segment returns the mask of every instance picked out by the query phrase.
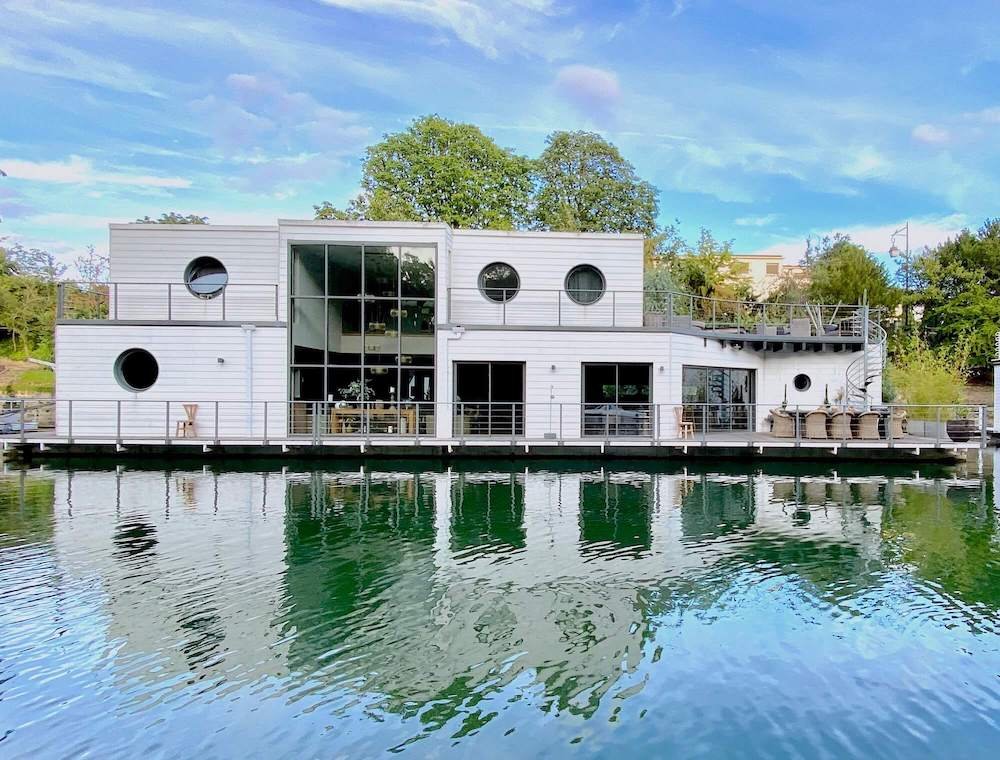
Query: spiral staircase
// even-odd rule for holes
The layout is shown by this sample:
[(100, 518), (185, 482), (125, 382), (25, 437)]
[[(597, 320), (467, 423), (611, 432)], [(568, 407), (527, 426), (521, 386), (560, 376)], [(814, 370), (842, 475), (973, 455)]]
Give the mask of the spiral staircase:
[(878, 322), (867, 317), (857, 317), (857, 333), (864, 335), (865, 339), (861, 355), (847, 367), (845, 381), (845, 399), (847, 404), (859, 406), (866, 409), (870, 408), (872, 404), (881, 402), (881, 380), (887, 357), (887, 332)]

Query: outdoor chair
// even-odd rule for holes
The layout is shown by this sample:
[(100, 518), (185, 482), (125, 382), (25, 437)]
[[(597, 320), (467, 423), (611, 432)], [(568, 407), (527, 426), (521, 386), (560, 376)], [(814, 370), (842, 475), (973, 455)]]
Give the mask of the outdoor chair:
[(879, 424), (881, 416), (879, 412), (869, 410), (861, 413), (858, 417), (858, 427), (857, 438), (867, 440), (876, 440), (880, 438), (879, 429)]
[(895, 439), (903, 438), (906, 433), (907, 423), (907, 415), (905, 409), (894, 409), (891, 418), (891, 437)]
[(795, 420), (793, 416), (784, 410), (778, 409), (771, 409), (772, 425), (772, 433), (775, 437), (786, 438), (791, 438), (795, 437)]
[(853, 411), (849, 409), (838, 409), (831, 413), (831, 417), (830, 436), (835, 439), (850, 439), (853, 437), (852, 428), (852, 423), (854, 415)]
[(805, 429), (806, 437), (812, 439), (824, 439), (828, 438), (827, 431), (828, 412), (823, 409), (817, 409), (809, 412), (805, 415)]
[(198, 408), (198, 404), (183, 404), (183, 409), (185, 413), (185, 419), (177, 421), (175, 427), (175, 437), (191, 438), (197, 437), (196, 422), (196, 416)]
[(794, 318), (790, 320), (790, 335), (793, 337), (810, 337), (812, 333), (810, 321), (808, 318)]
[(695, 432), (693, 422), (684, 418), (684, 408), (680, 406), (675, 406), (674, 411), (679, 437), (683, 439), (693, 437)]

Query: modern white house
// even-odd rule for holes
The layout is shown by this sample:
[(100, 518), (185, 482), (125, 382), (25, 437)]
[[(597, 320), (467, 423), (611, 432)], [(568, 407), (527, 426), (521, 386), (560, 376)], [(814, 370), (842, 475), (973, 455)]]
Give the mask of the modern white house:
[[(70, 441), (256, 443), (287, 446), (390, 442), (401, 445), (482, 445), (494, 440), (529, 445), (615, 443), (752, 442), (770, 437), (773, 412), (851, 406), (858, 412), (880, 406), (885, 333), (864, 305), (793, 305), (722, 301), (643, 289), (643, 239), (640, 235), (460, 230), (436, 223), (279, 220), (263, 226), (113, 224), (110, 228), (110, 283), (62, 285), (56, 335), (56, 435)], [(811, 437), (795, 425), (796, 444)]]

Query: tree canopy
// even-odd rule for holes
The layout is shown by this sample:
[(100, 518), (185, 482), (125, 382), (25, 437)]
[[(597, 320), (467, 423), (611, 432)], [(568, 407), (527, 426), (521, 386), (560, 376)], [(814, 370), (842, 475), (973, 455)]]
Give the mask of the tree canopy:
[(970, 364), (974, 367), (986, 367), (993, 356), (994, 337), (1000, 328), (1000, 219), (988, 219), (978, 231), (965, 230), (954, 239), (950, 239), (916, 259), (913, 268), (917, 282), (915, 302), (924, 306), (921, 328), (930, 346), (953, 345), (964, 338), (969, 341)]
[(153, 219), (147, 215), (142, 218), (137, 218), (135, 223), (179, 224), (208, 224), (208, 217), (192, 214), (185, 215), (177, 212), (163, 212), (158, 219)]
[(596, 133), (581, 131), (557, 131), (548, 136), (545, 149), (535, 165), (537, 184), (533, 212), (535, 225), (543, 229), (612, 233), (619, 232), (641, 233), (651, 236), (656, 234), (658, 209), (657, 190), (648, 182), (638, 177), (633, 166), (621, 154), (618, 148)]
[(455, 227), (479, 229), (511, 229), (526, 224), (532, 184), (530, 160), (501, 147), (474, 125), (452, 122), (434, 114), (417, 119), (403, 132), (385, 135), (383, 140), (367, 148), (362, 169), (361, 193), (345, 211), (325, 202), (314, 207), (317, 218), (422, 221), (441, 221)]
[(899, 293), (892, 284), (886, 267), (878, 261), (863, 247), (851, 241), (849, 236), (838, 233), (831, 238), (826, 237), (816, 242), (809, 240), (804, 263), (810, 269), (809, 299), (815, 302), (834, 304), (854, 304), (866, 302), (873, 306), (893, 307), (899, 303)]

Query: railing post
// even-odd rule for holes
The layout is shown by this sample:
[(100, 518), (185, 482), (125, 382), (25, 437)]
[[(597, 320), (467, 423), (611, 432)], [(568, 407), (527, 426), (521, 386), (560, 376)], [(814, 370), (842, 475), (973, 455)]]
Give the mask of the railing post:
[(113, 318), (116, 322), (118, 319), (119, 291), (118, 283), (116, 281), (113, 285), (113, 297), (114, 301), (113, 314)]
[(560, 402), (559, 407), (559, 438), (560, 444), (563, 440), (563, 404), (564, 403)]
[(64, 283), (57, 283), (57, 303), (56, 316), (59, 321), (64, 318), (64, 298), (65, 292)]
[(888, 443), (888, 448), (894, 448), (894, 439), (893, 435), (894, 421), (894, 407), (891, 403), (888, 407), (888, 417), (886, 423), (886, 435)]
[(280, 321), (280, 304), (279, 285), (275, 284), (274, 287), (274, 313), (276, 322)]
[(941, 415), (941, 407), (937, 405), (936, 410), (935, 439), (935, 448), (940, 448), (940, 437)]
[(557, 301), (557, 325), (562, 326), (561, 317), (562, 293), (561, 289), (556, 291)]
[[(71, 398), (68, 402), (68, 435), (69, 443), (72, 443), (73, 435), (73, 401)], [(23, 414), (22, 417), (21, 424), (23, 430), (24, 423)]]
[(116, 401), (116, 442), (121, 442), (121, 423), (122, 419), (121, 408), (121, 401), (120, 399)]
[(985, 449), (988, 443), (987, 426), (987, 409), (985, 405), (980, 405), (979, 410), (980, 434), (980, 448)]
[(708, 424), (707, 420), (708, 408), (708, 404), (704, 403), (702, 406), (702, 443), (704, 447), (707, 441), (707, 434)]
[(502, 289), (502, 325), (506, 326), (507, 322), (506, 321), (507, 295), (507, 289)]
[(453, 288), (449, 287), (447, 289), (447, 306), (446, 310), (447, 316), (447, 321), (450, 325), (452, 322), (452, 294)]
[(712, 327), (713, 331), (717, 330), (717, 301), (714, 299), (712, 299)]
[(217, 445), (219, 441), (219, 402), (217, 399), (214, 403), (214, 440)]
[(674, 294), (671, 290), (667, 295), (668, 329), (672, 330), (673, 313), (674, 309), (673, 302), (673, 298)]
[(21, 399), (20, 406), (20, 439), (23, 444), (26, 437), (25, 435), (26, 399)]
[(222, 321), (226, 321), (226, 292), (228, 288), (224, 285), (222, 289), (221, 297), (222, 311)]
[(318, 444), (318, 429), (319, 407), (319, 402), (313, 400), (312, 405), (312, 442), (314, 446)]
[(167, 320), (172, 322), (172, 283), (167, 283)]
[(263, 443), (266, 445), (268, 442), (268, 401), (265, 400), (263, 403), (263, 411), (264, 415), (263, 420)]
[(168, 444), (170, 440), (170, 402), (169, 400), (165, 402), (165, 439)]
[(612, 326), (615, 327), (616, 325), (616, 291), (612, 290)]
[(795, 444), (797, 448), (801, 445), (801, 423), (800, 406), (796, 404), (794, 422), (795, 434)]
[(871, 397), (868, 391), (869, 377), (869, 347), (868, 349), (869, 338), (868, 307), (866, 303), (862, 308), (862, 313), (863, 327), (862, 331), (863, 347), (863, 375), (861, 381), (861, 385), (864, 393), (865, 403), (865, 410), (871, 409)]

